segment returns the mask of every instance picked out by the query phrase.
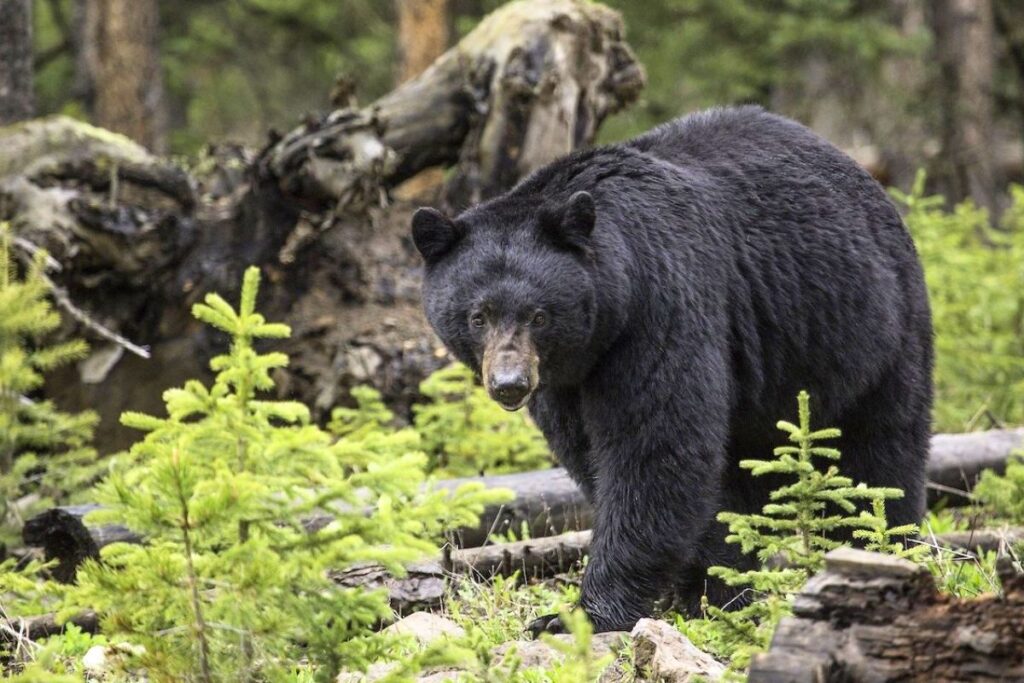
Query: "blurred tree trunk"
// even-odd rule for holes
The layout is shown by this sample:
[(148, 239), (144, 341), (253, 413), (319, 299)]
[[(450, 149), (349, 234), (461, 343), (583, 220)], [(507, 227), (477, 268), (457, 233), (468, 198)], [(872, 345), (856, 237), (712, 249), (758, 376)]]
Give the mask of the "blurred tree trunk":
[(925, 162), (925, 152), (934, 117), (934, 101), (925, 95), (930, 85), (924, 44), (918, 40), (928, 32), (926, 17), (925, 0), (888, 0), (889, 21), (899, 30), (902, 39), (911, 45), (921, 45), (921, 49), (915, 49), (888, 57), (881, 66), (880, 77), (868, 85), (861, 114), (878, 149), (879, 180), (888, 185), (908, 191), (918, 170)]
[[(993, 0), (993, 9), (996, 31), (1006, 47), (1006, 52), (1010, 68), (1015, 77), (1016, 86), (1013, 90), (1016, 97), (1011, 96), (1010, 106), (1017, 111), (1018, 119), (1018, 125), (1024, 126), (1024, 4), (1017, 0)], [(1024, 139), (1024, 129), (1021, 129), (1021, 138)]]
[(96, 125), (124, 134), (157, 153), (165, 150), (166, 116), (158, 40), (159, 16), (157, 0), (87, 0), (84, 23), (86, 34), (81, 53), (88, 63), (94, 97), (93, 117)]
[[(398, 48), (399, 58), (397, 84), (404, 83), (421, 74), (449, 47), (449, 15), (448, 0), (395, 0), (398, 17)], [(444, 181), (444, 172), (439, 166), (424, 170), (404, 183), (397, 194), (401, 197), (416, 200), (427, 200)]]
[(448, 0), (396, 0), (398, 19), (399, 71), (397, 81), (400, 84), (420, 74), (428, 67), (448, 48), (449, 38), (449, 15)]
[(71, 96), (80, 101), (87, 111), (92, 112), (94, 108), (94, 70), (98, 61), (97, 51), (98, 47), (96, 40), (99, 34), (100, 3), (95, 0), (73, 0), (71, 23), (71, 31), (73, 55), (73, 74), (71, 86)]
[(969, 198), (978, 205), (989, 209), (993, 216), (998, 213), (993, 141), (994, 20), (991, 0), (935, 0), (931, 5), (930, 19), (935, 38), (935, 48), (940, 77), (939, 92), (941, 111), (941, 149), (936, 176), (939, 188), (951, 204)]
[(29, 118), (33, 115), (34, 106), (33, 81), (32, 0), (0, 0), (0, 125), (6, 124)]

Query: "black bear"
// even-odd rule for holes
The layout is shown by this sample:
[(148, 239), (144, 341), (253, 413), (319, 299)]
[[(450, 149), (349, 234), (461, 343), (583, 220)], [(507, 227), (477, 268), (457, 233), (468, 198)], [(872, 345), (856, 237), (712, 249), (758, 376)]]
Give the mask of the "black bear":
[[(892, 524), (918, 522), (923, 512), (931, 401), (932, 333), (924, 278), (910, 235), (883, 189), (848, 157), (805, 127), (756, 107), (709, 110), (668, 123), (628, 142), (577, 152), (539, 169), (509, 192), (450, 218), (429, 207), (415, 212), (412, 239), (425, 260), (423, 296), (428, 321), (455, 356), (476, 370), (493, 398), (510, 411), (526, 405), (553, 450), (596, 507), (590, 561), (583, 580), (581, 603), (599, 631), (628, 629), (671, 590), (692, 610), (705, 590), (712, 602), (727, 600), (728, 590), (706, 579), (706, 566), (747, 562), (724, 538), (715, 516), (720, 510), (760, 511), (769, 487), (738, 467), (739, 459), (768, 456), (783, 439), (774, 424), (794, 413), (798, 390), (809, 390), (816, 425), (841, 427), (842, 470), (856, 481), (902, 488), (906, 497), (887, 506)], [(535, 621), (534, 629), (561, 629), (556, 617)]]

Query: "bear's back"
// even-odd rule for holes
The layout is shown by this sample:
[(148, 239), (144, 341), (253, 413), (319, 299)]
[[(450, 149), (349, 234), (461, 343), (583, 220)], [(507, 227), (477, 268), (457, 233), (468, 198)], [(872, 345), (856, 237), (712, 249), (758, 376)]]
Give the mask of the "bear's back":
[(622, 145), (681, 168), (680, 178), (709, 175), (721, 191), (708, 200), (725, 219), (715, 228), (730, 236), (736, 270), (730, 290), (730, 307), (739, 358), (747, 358), (746, 389), (756, 393), (771, 386), (773, 396), (762, 401), (771, 406), (805, 388), (823, 396), (839, 378), (846, 378), (852, 395), (864, 391), (885, 364), (898, 356), (908, 337), (921, 338), (927, 335), (927, 303), (914, 246), (897, 210), (881, 186), (867, 172), (829, 142), (797, 123), (752, 106), (704, 111), (660, 126)]

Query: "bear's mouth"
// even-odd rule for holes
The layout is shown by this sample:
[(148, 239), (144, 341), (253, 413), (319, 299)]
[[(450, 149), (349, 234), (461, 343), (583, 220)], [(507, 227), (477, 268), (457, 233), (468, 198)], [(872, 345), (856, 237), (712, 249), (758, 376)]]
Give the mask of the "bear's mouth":
[(495, 396), (491, 393), (491, 398), (497, 402), (503, 409), (509, 412), (514, 412), (524, 407), (529, 401), (534, 391), (530, 391), (521, 399), (517, 401), (507, 401)]

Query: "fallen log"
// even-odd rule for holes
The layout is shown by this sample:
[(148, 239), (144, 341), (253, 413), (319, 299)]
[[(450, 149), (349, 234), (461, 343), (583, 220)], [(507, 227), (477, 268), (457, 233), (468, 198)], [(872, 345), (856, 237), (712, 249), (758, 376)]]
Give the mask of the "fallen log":
[(455, 577), (465, 577), (475, 580), (487, 580), (498, 576), (509, 577), (517, 574), (521, 580), (548, 578), (579, 567), (589, 546), (590, 531), (581, 531), (556, 536), (474, 548), (454, 549), (447, 546), (441, 560), (416, 563), (408, 567), (406, 575), (398, 577), (392, 575), (379, 565), (368, 564), (330, 573), (332, 580), (340, 586), (388, 590), (392, 609), (400, 616), (419, 610), (435, 610), (441, 607), (448, 592), (450, 580)]
[[(416, 611), (435, 610), (441, 607), (448, 592), (450, 579), (461, 576), (479, 580), (502, 576), (509, 577), (516, 573), (523, 579), (544, 578), (568, 571), (580, 565), (588, 547), (590, 531), (582, 531), (557, 536), (477, 548), (455, 549), (447, 547), (439, 560), (414, 563), (408, 566), (404, 575), (395, 577), (380, 565), (363, 564), (341, 571), (333, 571), (328, 576), (341, 587), (388, 590), (391, 607), (399, 617)], [(0, 623), (0, 639), (20, 637), (35, 640), (62, 632), (63, 623), (58, 624), (55, 614), (9, 619)], [(89, 543), (138, 542), (139, 538), (108, 527)], [(98, 616), (89, 610), (68, 620), (89, 633), (98, 629)], [(80, 518), (87, 510), (69, 511), (65, 509), (60, 517), (64, 519)], [(61, 581), (72, 580), (73, 576), (62, 572), (56, 575)], [(81, 506), (92, 510), (97, 506)]]
[[(525, 530), (531, 538), (549, 537), (577, 529), (585, 529), (591, 525), (591, 509), (575, 485), (561, 467), (542, 472), (437, 481), (435, 486), (453, 491), (466, 482), (483, 482), (488, 488), (510, 488), (517, 497), (512, 502), (486, 507), (477, 527), (455, 530), (450, 534), (452, 543), (459, 547), (484, 546), (491, 534)], [(22, 539), (27, 546), (43, 548), (47, 560), (59, 560), (53, 572), (54, 578), (66, 582), (72, 581), (79, 564), (88, 558), (98, 558), (100, 549), (113, 542), (141, 543), (142, 539), (123, 526), (87, 524), (84, 516), (99, 508), (98, 504), (51, 508), (28, 520), (23, 529)], [(307, 530), (314, 531), (330, 523), (330, 517), (319, 515), (303, 521)]]
[[(589, 528), (592, 522), (592, 508), (562, 467), (546, 470), (477, 478), (444, 480), (434, 483), (440, 488), (452, 490), (469, 481), (483, 482), (488, 488), (508, 488), (516, 495), (512, 502), (486, 508), (477, 527), (454, 530), (450, 536), (453, 544), (463, 548), (483, 546), (493, 534), (518, 533), (525, 527), (530, 538), (536, 539)], [(928, 470), (929, 481), (963, 482), (963, 492), (944, 485), (935, 494), (955, 503), (969, 501), (967, 492), (985, 468), (1003, 472), (1009, 454), (1024, 446), (1024, 428), (964, 434), (934, 435)], [(84, 523), (83, 516), (96, 506), (77, 506), (69, 508), (54, 508), (27, 521), (23, 535), (26, 545), (45, 548), (46, 558), (59, 560), (57, 577), (72, 581), (76, 566), (87, 557), (97, 557), (100, 548), (113, 541), (139, 542), (138, 537), (122, 527), (110, 525), (98, 527)], [(320, 516), (304, 522), (311, 531), (322, 526), (330, 519)]]
[(938, 543), (943, 546), (961, 549), (973, 553), (994, 551), (1001, 555), (1007, 554), (1010, 549), (1019, 544), (1024, 544), (1024, 527), (1005, 527), (1003, 528), (985, 528), (966, 531), (949, 532), (937, 535), (935, 538)]
[(893, 681), (999, 681), (1024, 680), (1024, 575), (1014, 573), (1008, 562), (999, 565), (1004, 594), (965, 601), (938, 593), (928, 569), (902, 559), (843, 547), (826, 555), (826, 571), (811, 578), (794, 603), (793, 616), (782, 620), (775, 632), (769, 652), (754, 656), (747, 680), (751, 683), (814, 683), (822, 681), (874, 682)]
[(932, 502), (939, 498), (948, 497), (950, 503), (963, 503), (970, 499), (964, 494), (972, 489), (982, 471), (991, 470), (1001, 474), (1005, 471), (1008, 455), (1015, 451), (1024, 450), (1024, 428), (995, 430), (962, 434), (937, 434), (932, 437), (927, 470), (929, 486), (929, 497)]
[(18, 639), (39, 640), (63, 632), (66, 624), (71, 623), (77, 626), (83, 631), (89, 633), (96, 633), (99, 628), (99, 617), (94, 611), (87, 611), (71, 617), (65, 621), (58, 622), (56, 614), (47, 614), (30, 617), (13, 617), (0, 622), (0, 642), (10, 642)]

